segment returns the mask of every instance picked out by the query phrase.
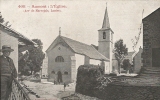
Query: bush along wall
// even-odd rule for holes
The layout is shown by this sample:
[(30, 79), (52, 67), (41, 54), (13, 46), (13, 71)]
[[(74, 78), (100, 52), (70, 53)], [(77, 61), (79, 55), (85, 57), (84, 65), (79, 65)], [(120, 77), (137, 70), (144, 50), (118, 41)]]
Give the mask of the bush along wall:
[(96, 90), (99, 83), (97, 80), (102, 76), (103, 76), (103, 70), (101, 68), (103, 67), (96, 65), (81, 65), (78, 69), (77, 77), (76, 88), (76, 92), (82, 94), (90, 96), (94, 96), (94, 91)]
[[(101, 68), (99, 66), (91, 65), (81, 65), (78, 70), (77, 77), (76, 92), (81, 94), (93, 97), (96, 97), (103, 100), (160, 100), (160, 86), (158, 85), (153, 86), (147, 85), (149, 86), (144, 86), (143, 84), (139, 86), (135, 85), (128, 84), (126, 81), (126, 83), (122, 82), (109, 82), (109, 80), (107, 80), (107, 76), (103, 75), (102, 72)], [(109, 83), (111, 84), (108, 84)]]

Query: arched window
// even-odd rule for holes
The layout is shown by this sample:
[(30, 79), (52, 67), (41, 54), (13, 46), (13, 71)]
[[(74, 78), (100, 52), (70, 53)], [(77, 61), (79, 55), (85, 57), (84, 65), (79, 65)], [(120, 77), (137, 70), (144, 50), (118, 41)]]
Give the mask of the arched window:
[(106, 32), (103, 32), (103, 39), (106, 39)]
[(64, 60), (62, 56), (57, 56), (55, 60), (55, 62), (64, 62)]

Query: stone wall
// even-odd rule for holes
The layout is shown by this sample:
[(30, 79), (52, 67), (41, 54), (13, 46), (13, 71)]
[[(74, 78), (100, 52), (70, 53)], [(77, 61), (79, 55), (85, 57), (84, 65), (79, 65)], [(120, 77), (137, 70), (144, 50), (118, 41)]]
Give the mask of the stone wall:
[(155, 67), (152, 64), (152, 49), (155, 48), (160, 48), (160, 38), (159, 40), (160, 36), (160, 17), (159, 19), (160, 13), (160, 8), (158, 9), (143, 19), (143, 66), (146, 67)]

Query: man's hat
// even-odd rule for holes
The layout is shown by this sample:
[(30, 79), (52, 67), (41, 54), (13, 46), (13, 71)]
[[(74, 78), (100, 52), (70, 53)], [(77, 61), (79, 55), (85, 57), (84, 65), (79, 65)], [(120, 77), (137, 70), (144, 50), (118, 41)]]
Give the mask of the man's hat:
[(3, 45), (2, 48), (1, 50), (0, 48), (0, 52), (7, 51), (11, 52), (15, 50), (11, 49), (11, 46), (7, 45)]

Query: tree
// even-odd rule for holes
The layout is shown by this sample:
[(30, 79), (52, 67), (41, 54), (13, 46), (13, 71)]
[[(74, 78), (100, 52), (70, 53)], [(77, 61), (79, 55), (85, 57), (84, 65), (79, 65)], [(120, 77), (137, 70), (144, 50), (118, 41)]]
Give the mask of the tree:
[(116, 42), (114, 46), (114, 51), (115, 57), (118, 62), (118, 70), (120, 74), (121, 70), (120, 71), (122, 63), (122, 62), (126, 54), (127, 56), (128, 52), (128, 47), (127, 49), (125, 44), (123, 44), (123, 40), (121, 39), (117, 41)]
[(129, 69), (130, 71), (131, 65), (129, 61), (129, 59), (124, 59), (123, 62), (123, 69), (127, 71), (128, 73)]
[(20, 73), (20, 75), (28, 75), (26, 76), (30, 75), (29, 70), (30, 70), (29, 66), (27, 66), (29, 54), (30, 53), (26, 52), (24, 54), (20, 52), (19, 53), (19, 57), (21, 57), (18, 62), (18, 70)]
[[(20, 68), (19, 73), (20, 71), (22, 76), (23, 75), (35, 74), (35, 73), (40, 71), (41, 69), (42, 63), (43, 65), (43, 60), (45, 56), (45, 55), (42, 50), (43, 46), (42, 46), (43, 44), (40, 39), (34, 39), (31, 41), (33, 41), (38, 45), (32, 46), (34, 45), (29, 45), (19, 46), (19, 70)], [(25, 51), (26, 51), (28, 52), (25, 53), (21, 53)], [(31, 73), (28, 72), (31, 71)]]
[(34, 75), (37, 71), (38, 73), (41, 69), (42, 63), (43, 65), (43, 60), (45, 57), (45, 55), (42, 50), (43, 46), (42, 47), (43, 44), (40, 39), (33, 39), (32, 41), (36, 42), (38, 46), (33, 48), (34, 49), (29, 50), (28, 67), (29, 65), (30, 67), (32, 75), (33, 73), (32, 72), (34, 71)]
[(4, 23), (5, 26), (10, 27), (12, 26), (10, 24), (9, 26), (9, 21), (7, 21), (5, 22), (3, 17), (2, 16), (0, 11), (0, 23)]
[(3, 23), (4, 22), (4, 18), (2, 16), (0, 11), (0, 23)]

